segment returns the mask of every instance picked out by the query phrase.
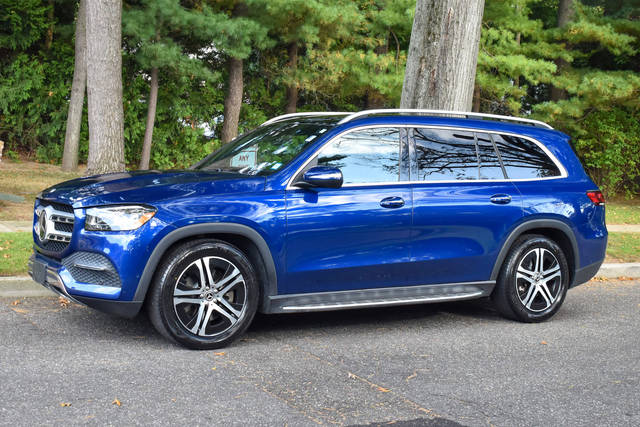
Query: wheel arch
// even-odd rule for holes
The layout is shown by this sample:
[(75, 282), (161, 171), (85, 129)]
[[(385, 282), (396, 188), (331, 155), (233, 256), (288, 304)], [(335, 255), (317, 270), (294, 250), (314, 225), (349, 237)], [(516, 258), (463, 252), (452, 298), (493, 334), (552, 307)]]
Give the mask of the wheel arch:
[(576, 276), (576, 271), (580, 268), (578, 246), (576, 238), (570, 226), (560, 220), (548, 219), (533, 219), (518, 225), (509, 235), (502, 246), (494, 265), (491, 275), (491, 280), (497, 280), (499, 274), (506, 257), (516, 240), (521, 236), (525, 234), (538, 234), (546, 236), (558, 244), (566, 256), (570, 272), (570, 285), (571, 287)]
[(204, 223), (185, 226), (172, 231), (160, 240), (149, 257), (137, 286), (133, 301), (140, 302), (144, 301), (158, 266), (164, 255), (175, 246), (189, 240), (205, 238), (213, 238), (227, 242), (237, 247), (250, 259), (256, 268), (260, 283), (261, 292), (259, 310), (264, 310), (269, 302), (269, 296), (277, 295), (277, 275), (275, 265), (269, 247), (263, 237), (255, 230), (245, 225), (232, 223)]

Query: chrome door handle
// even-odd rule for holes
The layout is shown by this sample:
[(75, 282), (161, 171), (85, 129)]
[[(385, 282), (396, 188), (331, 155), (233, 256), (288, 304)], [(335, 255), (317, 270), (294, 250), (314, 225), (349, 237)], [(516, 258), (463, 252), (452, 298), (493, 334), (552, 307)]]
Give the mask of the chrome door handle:
[(405, 202), (404, 201), (401, 197), (389, 197), (382, 199), (380, 202), (380, 206), (386, 208), (399, 208), (403, 206), (404, 206)]
[(510, 203), (512, 199), (510, 195), (506, 194), (495, 194), (497, 195), (493, 195), (490, 199), (491, 202), (495, 204), (506, 204)]

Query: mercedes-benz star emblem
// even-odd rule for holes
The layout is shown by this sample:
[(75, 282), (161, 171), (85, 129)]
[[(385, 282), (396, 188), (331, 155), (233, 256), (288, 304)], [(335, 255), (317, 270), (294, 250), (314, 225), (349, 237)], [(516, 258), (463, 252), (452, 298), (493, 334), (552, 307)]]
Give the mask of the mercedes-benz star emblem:
[(47, 230), (47, 215), (46, 210), (43, 209), (40, 213), (38, 221), (38, 236), (41, 242), (44, 243), (46, 242)]

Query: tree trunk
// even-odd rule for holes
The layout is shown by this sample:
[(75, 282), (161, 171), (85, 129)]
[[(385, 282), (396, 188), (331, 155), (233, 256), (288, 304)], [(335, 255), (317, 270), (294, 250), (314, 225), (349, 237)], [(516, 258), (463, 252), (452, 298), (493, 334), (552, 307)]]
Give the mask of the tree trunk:
[[(294, 81), (286, 87), (286, 96), (287, 104), (285, 112), (288, 113), (295, 113), (297, 109), (298, 91), (298, 87), (297, 82)], [(294, 76), (297, 70), (298, 50), (298, 46), (297, 42), (291, 42), (288, 46), (288, 53), (289, 61), (288, 65), (291, 75)]]
[(53, 41), (54, 25), (54, 16), (55, 18), (54, 9), (54, 0), (49, 0), (49, 7), (48, 14), (49, 26), (47, 29), (45, 41), (45, 47), (48, 51), (50, 49)]
[(81, 0), (79, 6), (76, 25), (75, 42), (74, 70), (70, 101), (69, 105), (62, 162), (62, 169), (68, 171), (76, 169), (78, 164), (78, 149), (82, 118), (83, 107), (86, 89), (87, 76), (86, 51), (86, 0)]
[(401, 100), (401, 108), (441, 109), (445, 110), (466, 111), (471, 109), (472, 104), (484, 0), (418, 0), (412, 30)]
[(150, 92), (148, 102), (148, 108), (145, 132), (139, 169), (144, 170), (149, 169), (151, 146), (156, 112), (158, 88), (159, 85), (158, 80), (158, 68), (153, 66), (151, 73)]
[(94, 174), (121, 171), (125, 168), (124, 158), (123, 113), (121, 35), (121, 19), (122, 5), (121, 0), (87, 1), (86, 17), (87, 21), (87, 88), (89, 135), (88, 174)]
[[(573, 0), (560, 0), (559, 3), (558, 10), (557, 23), (559, 28), (566, 26), (573, 18), (575, 12), (574, 7)], [(551, 89), (551, 99), (556, 102), (567, 98), (567, 92), (563, 89), (552, 86)], [(557, 68), (556, 74), (560, 74), (569, 66), (568, 62), (561, 58), (555, 60)]]
[(472, 111), (475, 112), (480, 112), (481, 102), (481, 96), (480, 87), (476, 84), (475, 87), (473, 97), (473, 104)]
[(240, 112), (242, 104), (243, 90), (243, 59), (229, 58), (228, 66), (229, 70), (228, 87), (224, 105), (224, 121), (221, 136), (221, 140), (223, 144), (227, 143), (237, 136), (238, 130)]

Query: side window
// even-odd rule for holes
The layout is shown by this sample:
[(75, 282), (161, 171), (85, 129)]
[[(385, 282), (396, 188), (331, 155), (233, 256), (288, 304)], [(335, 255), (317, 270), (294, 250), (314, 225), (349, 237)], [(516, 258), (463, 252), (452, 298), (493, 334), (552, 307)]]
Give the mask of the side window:
[(485, 133), (476, 133), (480, 160), (480, 173), (479, 178), (485, 180), (505, 179), (506, 178), (501, 167), (500, 160), (489, 135)]
[(417, 175), (413, 180), (430, 181), (459, 180), (478, 180), (478, 159), (473, 132), (453, 130), (422, 128), (415, 128), (414, 133), (414, 138), (416, 145)]
[(491, 134), (499, 151), (507, 174), (510, 179), (530, 179), (561, 176), (560, 170), (541, 148), (532, 141), (522, 138), (505, 135)]
[(345, 184), (354, 183), (370, 183), (399, 182), (400, 137), (398, 129), (392, 128), (370, 128), (346, 133), (330, 142), (322, 148), (317, 157), (317, 165), (341, 168)]

